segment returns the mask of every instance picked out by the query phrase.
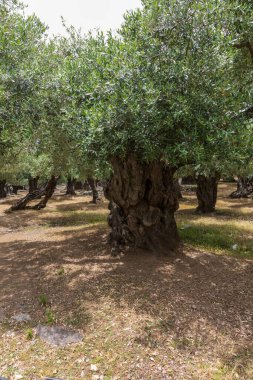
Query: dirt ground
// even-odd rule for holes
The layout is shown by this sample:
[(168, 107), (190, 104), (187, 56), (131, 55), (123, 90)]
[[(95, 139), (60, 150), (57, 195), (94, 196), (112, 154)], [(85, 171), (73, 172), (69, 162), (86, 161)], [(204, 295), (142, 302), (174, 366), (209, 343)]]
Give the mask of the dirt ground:
[[(0, 323), (0, 375), (10, 379), (39, 380), (46, 376), (70, 380), (88, 379), (119, 380), (221, 380), (253, 380), (253, 254), (243, 258), (234, 256), (224, 249), (221, 254), (185, 243), (181, 248), (182, 255), (178, 258), (161, 257), (147, 252), (131, 252), (116, 258), (111, 257), (106, 241), (108, 231), (106, 219), (108, 213), (106, 201), (96, 205), (89, 204), (90, 198), (80, 194), (74, 197), (65, 196), (58, 191), (46, 209), (40, 211), (28, 210), (10, 214), (3, 213), (16, 198), (10, 198), (0, 202)], [(253, 249), (253, 200), (227, 200), (228, 185), (220, 185), (217, 215), (206, 217), (195, 216), (193, 212), (196, 202), (194, 194), (185, 194), (177, 217), (180, 226), (188, 222), (197, 223), (196, 228), (216, 224), (221, 231), (229, 224), (235, 226), (243, 240), (247, 231), (247, 249)], [(35, 328), (40, 324), (50, 324), (70, 327), (83, 333), (83, 343), (62, 348), (50, 346), (35, 335)], [(11, 317), (20, 312), (27, 313), (32, 317), (29, 323), (17, 326), (11, 322)]]

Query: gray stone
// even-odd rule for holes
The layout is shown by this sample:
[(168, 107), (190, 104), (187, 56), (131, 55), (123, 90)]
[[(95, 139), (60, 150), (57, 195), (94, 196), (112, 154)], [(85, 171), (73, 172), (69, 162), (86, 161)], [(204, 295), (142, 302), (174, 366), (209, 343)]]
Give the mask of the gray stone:
[(47, 343), (58, 346), (62, 346), (62, 347), (68, 344), (78, 343), (82, 341), (82, 336), (79, 332), (71, 330), (66, 329), (68, 328), (57, 326), (43, 326), (39, 325), (37, 328), (36, 332), (39, 337), (47, 342)]
[(11, 319), (12, 322), (21, 323), (26, 323), (32, 320), (31, 319), (31, 318), (29, 314), (25, 313), (17, 313), (19, 314), (15, 314)]

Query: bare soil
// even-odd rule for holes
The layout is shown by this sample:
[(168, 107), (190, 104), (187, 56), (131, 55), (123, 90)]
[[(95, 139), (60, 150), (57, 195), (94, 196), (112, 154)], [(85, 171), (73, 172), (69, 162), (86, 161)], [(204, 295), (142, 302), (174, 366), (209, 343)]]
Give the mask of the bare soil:
[[(40, 211), (28, 210), (10, 214), (3, 213), (15, 199), (10, 198), (0, 202), (0, 375), (12, 380), (21, 375), (26, 380), (39, 380), (46, 376), (70, 380), (88, 379), (121, 380), (194, 380), (215, 380), (253, 380), (253, 261), (214, 253), (182, 244), (179, 258), (164, 257), (148, 252), (129, 252), (118, 257), (111, 257), (107, 241), (107, 205), (105, 201), (97, 205), (89, 204), (90, 198), (79, 194), (73, 197), (65, 196), (58, 192), (45, 209)], [(39, 324), (67, 326), (75, 329), (83, 334), (83, 343), (62, 348), (50, 346), (36, 337), (35, 330)], [(220, 217), (226, 224), (236, 209), (239, 226), (246, 217), (248, 225), (252, 217), (252, 200), (227, 200), (227, 194), (231, 189), (224, 186), (220, 190), (218, 207), (223, 208)], [(184, 194), (185, 199), (180, 210), (190, 220), (196, 201), (194, 195)], [(16, 325), (11, 322), (11, 317), (20, 312), (30, 314), (31, 321), (23, 325)]]

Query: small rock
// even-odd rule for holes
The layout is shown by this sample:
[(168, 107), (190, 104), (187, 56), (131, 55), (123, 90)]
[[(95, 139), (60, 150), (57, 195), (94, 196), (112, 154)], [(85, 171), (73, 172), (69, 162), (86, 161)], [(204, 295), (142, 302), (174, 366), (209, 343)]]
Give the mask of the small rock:
[(98, 369), (96, 365), (92, 364), (91, 364), (90, 368), (92, 372), (93, 370), (95, 373)]
[(19, 374), (15, 374), (14, 376), (14, 380), (18, 380), (23, 379), (23, 376)]
[(237, 250), (238, 246), (239, 245), (235, 244), (231, 246), (233, 247), (232, 248), (233, 250)]
[(77, 331), (69, 330), (64, 327), (56, 326), (38, 326), (36, 330), (37, 335), (48, 343), (53, 345), (60, 346), (62, 347), (68, 345), (66, 344), (80, 343), (83, 339), (81, 334)]
[(26, 323), (32, 320), (31, 319), (31, 318), (29, 314), (24, 313), (20, 313), (15, 315), (11, 318), (12, 323), (13, 322), (18, 323)]
[(187, 224), (183, 226), (179, 229), (183, 230), (187, 229), (191, 227), (191, 225)]

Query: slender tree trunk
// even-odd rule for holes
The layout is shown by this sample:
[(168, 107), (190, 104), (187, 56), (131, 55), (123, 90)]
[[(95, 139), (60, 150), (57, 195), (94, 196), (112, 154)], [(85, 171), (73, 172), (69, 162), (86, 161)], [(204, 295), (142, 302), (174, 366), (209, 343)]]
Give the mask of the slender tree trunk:
[(116, 158), (111, 161), (114, 171), (114, 173), (105, 191), (106, 196), (110, 202), (109, 206), (110, 212), (108, 221), (111, 231), (109, 241), (116, 250), (122, 246), (133, 246), (158, 252), (169, 253), (176, 250), (179, 243), (179, 239), (174, 214), (178, 207), (178, 199), (173, 177), (175, 170), (171, 167), (160, 161), (156, 161), (149, 164), (140, 162), (133, 154), (124, 161)]
[(7, 212), (22, 210), (26, 209), (28, 204), (32, 201), (39, 199), (43, 196), (45, 197), (39, 202), (39, 203), (32, 207), (30, 208), (39, 210), (40, 209), (46, 207), (46, 205), (48, 201), (52, 196), (56, 187), (57, 183), (58, 177), (52, 176), (50, 180), (41, 188), (40, 189), (28, 194), (24, 197), (19, 200), (14, 204), (11, 207)]
[(198, 206), (196, 210), (196, 212), (203, 213), (210, 213), (215, 211), (215, 209), (217, 198), (218, 182), (220, 177), (217, 173), (215, 175), (207, 177), (203, 175), (199, 175), (197, 178), (197, 192)]
[(57, 184), (58, 178), (59, 177), (52, 176), (50, 180), (48, 182), (44, 191), (44, 198), (36, 205), (31, 208), (38, 210), (39, 210), (46, 207), (47, 204), (49, 200), (52, 196), (55, 190)]
[(239, 198), (246, 198), (252, 194), (253, 194), (253, 178), (244, 177), (238, 176), (237, 183), (237, 190), (231, 193), (229, 197), (234, 199)]
[(6, 198), (7, 194), (6, 189), (6, 180), (0, 180), (0, 198)]
[(73, 177), (73, 179), (70, 177), (69, 176), (67, 180), (66, 195), (76, 195), (75, 189), (75, 185), (76, 181)]
[(89, 178), (88, 176), (87, 181), (92, 191), (92, 194), (93, 198), (91, 202), (91, 203), (96, 204), (98, 199), (99, 199), (98, 193), (96, 185), (96, 182), (94, 178), (90, 177)]
[(35, 177), (31, 177), (31, 175), (28, 180), (29, 186), (29, 193), (33, 193), (34, 191), (38, 190), (38, 184), (39, 176)]

